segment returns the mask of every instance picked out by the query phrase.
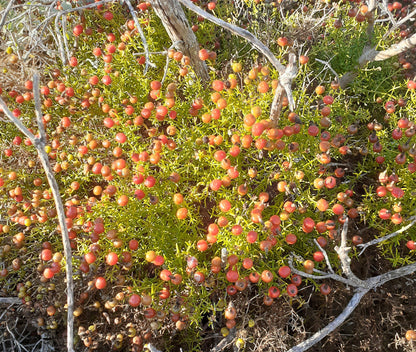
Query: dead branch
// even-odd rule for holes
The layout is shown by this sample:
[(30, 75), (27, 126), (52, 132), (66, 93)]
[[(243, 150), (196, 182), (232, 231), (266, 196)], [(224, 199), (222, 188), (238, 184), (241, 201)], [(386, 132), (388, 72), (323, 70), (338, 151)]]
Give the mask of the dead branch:
[(161, 20), (172, 42), (179, 51), (190, 58), (191, 64), (196, 74), (203, 82), (207, 83), (209, 80), (209, 74), (207, 64), (199, 58), (199, 44), (195, 35), (191, 28), (184, 12), (180, 4), (176, 1), (167, 2), (164, 0), (152, 0), (151, 4), (157, 15)]
[(323, 253), (325, 260), (329, 270), (333, 275), (334, 273), (334, 272), (331, 264), (326, 251), (321, 246), (317, 240), (315, 239), (314, 238), (314, 242), (322, 253)]
[(286, 352), (302, 352), (307, 350), (323, 339), (341, 325), (351, 314), (358, 305), (363, 297), (370, 289), (364, 289), (360, 288), (362, 289), (358, 289), (350, 301), (341, 314), (330, 323), (322, 329), (305, 341), (293, 347)]
[(36, 149), (51, 188), (58, 216), (58, 220), (61, 231), (66, 262), (67, 300), (68, 313), (67, 311), (67, 348), (68, 352), (74, 352), (74, 339), (73, 329), (74, 317), (73, 313), (74, 307), (73, 279), (72, 260), (72, 256), (67, 226), (65, 220), (65, 213), (57, 182), (49, 162), (48, 156), (45, 150), (46, 134), (42, 120), (42, 113), (40, 110), (39, 77), (36, 73), (33, 78), (33, 88), (34, 92), (35, 108), (39, 131), (39, 138), (34, 136), (22, 123), (18, 118), (16, 118), (8, 108), (4, 101), (0, 97), (0, 105), (4, 113), (18, 128), (22, 132), (31, 140)]
[(210, 352), (219, 352), (221, 351), (231, 343), (235, 337), (235, 328), (232, 328), (227, 336), (221, 340), (218, 344), (211, 349)]
[(146, 61), (145, 65), (145, 69), (143, 74), (146, 74), (150, 65), (152, 67), (156, 67), (156, 65), (155, 64), (151, 62), (149, 49), (146, 38), (144, 34), (140, 24), (138, 20), (136, 12), (133, 7), (130, 1), (131, 0), (122, 0), (128, 7), (130, 12), (132, 16), (136, 27), (140, 35), (144, 49), (145, 53), (145, 57)]
[(416, 45), (416, 34), (413, 34), (411, 37), (404, 39), (398, 43), (393, 45), (389, 48), (385, 50), (379, 51), (375, 51), (373, 59), (369, 62), (374, 61), (382, 61), (398, 55), (403, 52), (412, 48)]
[(5, 10), (2, 18), (0, 22), (0, 32), (1, 32), (6, 20), (6, 18), (10, 10), (14, 4), (15, 0), (9, 0), (9, 2)]
[(406, 22), (410, 20), (415, 20), (412, 18), (415, 14), (416, 16), (416, 9), (415, 9), (406, 16), (405, 17), (401, 19), (396, 23), (383, 35), (383, 39), (387, 38), (391, 33), (392, 33), (399, 27)]
[(361, 248), (361, 250), (359, 254), (360, 256), (365, 250), (365, 249), (372, 245), (385, 241), (396, 236), (401, 233), (402, 233), (412, 227), (416, 222), (416, 216), (414, 216), (408, 219), (412, 221), (407, 225), (396, 231), (388, 235), (378, 238), (375, 239), (363, 244), (358, 244), (357, 247)]
[[(367, 292), (380, 286), (389, 281), (412, 274), (416, 271), (416, 263), (411, 264), (365, 280), (359, 279), (351, 270), (350, 265), (351, 259), (347, 256), (350, 249), (347, 244), (348, 217), (343, 226), (341, 237), (341, 242), (339, 247), (335, 247), (341, 262), (341, 266), (343, 273), (348, 277), (345, 278), (333, 273), (326, 274), (320, 271), (314, 270), (320, 274), (320, 276), (306, 273), (298, 270), (293, 266), (293, 254), (289, 259), (289, 265), (293, 273), (297, 274), (303, 277), (310, 278), (316, 280), (329, 278), (346, 284), (356, 288), (355, 294), (341, 314), (334, 320), (307, 340), (290, 349), (288, 352), (302, 352), (308, 349), (324, 338), (342, 324), (351, 314), (358, 305), (363, 297)], [(416, 215), (409, 224), (397, 231), (380, 239), (385, 240), (391, 238), (405, 231), (413, 225), (416, 221)], [(369, 245), (380, 242), (380, 241), (375, 242), (371, 241), (364, 245), (364, 249)]]
[(144, 347), (144, 348), (149, 350), (151, 352), (162, 352), (153, 345), (150, 342), (149, 344), (145, 344)]
[(22, 302), (22, 300), (16, 297), (0, 297), (0, 305), (11, 305), (18, 304)]
[(285, 67), (280, 62), (274, 55), (269, 48), (265, 45), (250, 32), (237, 26), (224, 21), (210, 14), (194, 4), (188, 0), (178, 0), (180, 3), (192, 11), (204, 18), (228, 30), (234, 34), (243, 38), (247, 40), (260, 52), (267, 58), (278, 71), (280, 75), (283, 75), (285, 71)]
[(276, 124), (280, 115), (285, 94), (289, 101), (289, 107), (292, 112), (295, 108), (295, 103), (293, 97), (291, 86), (293, 80), (297, 74), (297, 67), (295, 66), (296, 58), (295, 54), (290, 54), (289, 58), (289, 62), (287, 66), (282, 65), (269, 48), (262, 43), (258, 38), (248, 31), (237, 26), (224, 21), (208, 13), (192, 3), (188, 0), (177, 0), (184, 6), (206, 19), (228, 30), (234, 34), (247, 40), (261, 53), (267, 58), (280, 74), (278, 87), (277, 87), (271, 107), (270, 114), (270, 119)]
[(341, 262), (342, 271), (345, 275), (350, 281), (355, 283), (354, 287), (355, 286), (359, 287), (363, 287), (363, 281), (358, 278), (352, 271), (350, 266), (351, 262), (351, 259), (348, 254), (351, 248), (347, 246), (347, 238), (348, 222), (348, 218), (346, 218), (343, 227), (341, 234), (341, 243), (339, 247), (337, 245), (335, 248)]
[[(356, 77), (359, 73), (357, 71), (365, 67), (369, 63), (377, 61), (383, 61), (398, 55), (403, 52), (416, 46), (416, 34), (415, 34), (408, 38), (404, 39), (398, 43), (393, 45), (387, 49), (378, 52), (375, 47), (371, 46), (371, 41), (374, 31), (375, 18), (374, 13), (377, 6), (377, 0), (371, 0), (368, 5), (369, 16), (368, 21), (368, 26), (366, 30), (367, 38), (367, 44), (363, 49), (362, 53), (358, 60), (357, 67), (352, 71), (348, 72), (342, 76), (339, 82), (342, 89), (346, 88)], [(393, 26), (383, 37), (385, 39), (391, 32), (393, 30), (400, 25), (396, 22), (391, 14), (387, 9), (387, 2), (383, 0), (381, 6), (388, 15)], [(415, 10), (405, 18), (410, 18), (416, 11)]]
[(388, 272), (369, 279), (367, 280), (370, 284), (371, 287), (374, 288), (378, 287), (389, 281), (405, 276), (412, 274), (416, 271), (416, 263), (415, 263), (408, 265), (395, 270), (393, 270)]

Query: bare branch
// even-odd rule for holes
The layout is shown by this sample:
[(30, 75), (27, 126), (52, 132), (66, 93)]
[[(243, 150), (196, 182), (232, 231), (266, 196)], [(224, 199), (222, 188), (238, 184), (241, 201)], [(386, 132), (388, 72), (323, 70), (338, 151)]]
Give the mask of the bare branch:
[(412, 227), (416, 222), (416, 216), (414, 216), (409, 219), (411, 222), (405, 226), (398, 230), (388, 235), (378, 238), (375, 239), (366, 243), (357, 245), (357, 247), (361, 248), (361, 252), (358, 254), (360, 255), (364, 252), (366, 248), (370, 246), (387, 240), (396, 236), (401, 233), (402, 233)]
[(0, 32), (1, 32), (6, 20), (8, 14), (10, 10), (14, 4), (15, 0), (9, 0), (9, 2), (4, 12), (4, 14), (0, 22)]
[(404, 39), (398, 43), (393, 45), (389, 48), (385, 50), (376, 52), (376, 53), (372, 61), (382, 61), (388, 59), (401, 53), (412, 48), (416, 45), (416, 34), (413, 34), (411, 37)]
[(0, 106), (6, 116), (7, 117), (12, 121), (21, 132), (29, 138), (33, 145), (34, 143), (35, 145), (35, 137), (23, 124), (20, 120), (21, 119), (16, 118), (8, 108), (6, 104), (2, 98), (0, 96)]
[(286, 97), (286, 93), (282, 85), (279, 83), (276, 89), (271, 107), (270, 112), (270, 118), (276, 126), (278, 123), (282, 109), (282, 106), (284, 97)]
[(351, 314), (358, 305), (363, 297), (370, 289), (366, 289), (360, 288), (356, 292), (347, 305), (341, 314), (330, 323), (311, 337), (305, 341), (293, 347), (286, 352), (302, 352), (307, 350), (313, 346), (324, 338), (345, 322), (345, 321)]
[[(29, 138), (35, 147), (51, 188), (57, 212), (59, 225), (61, 230), (65, 257), (66, 261), (67, 305), (68, 309), (67, 316), (67, 352), (74, 352), (74, 335), (73, 331), (74, 317), (73, 313), (74, 309), (73, 277), (72, 262), (72, 256), (68, 230), (65, 219), (65, 213), (57, 182), (54, 174), (49, 162), (48, 156), (45, 150), (45, 142), (40, 138), (35, 138), (33, 134), (24, 126), (20, 120), (15, 117), (8, 108), (4, 101), (0, 97), (0, 104), (5, 114), (19, 129), (23, 133)], [(41, 122), (38, 127), (41, 135), (41, 132), (44, 128), (41, 119), (42, 114), (38, 109), (40, 106), (40, 101), (38, 93), (34, 93), (34, 97), (35, 101), (37, 120)], [(34, 77), (34, 91), (39, 90), (39, 80), (36, 74)]]
[(18, 304), (22, 302), (22, 300), (16, 297), (0, 297), (0, 305), (10, 305)]
[(34, 87), (33, 91), (35, 104), (35, 108), (36, 118), (39, 129), (40, 142), (44, 144), (46, 144), (46, 133), (44, 127), (44, 125), (42, 119), (42, 115), (40, 97), (39, 81), (39, 77), (38, 73), (35, 73), (33, 77), (33, 87)]
[(154, 346), (153, 344), (149, 343), (150, 344), (146, 344), (145, 343), (144, 348), (149, 350), (151, 352), (163, 352), (161, 351)]
[(348, 220), (348, 216), (344, 223), (343, 228), (341, 234), (341, 240), (340, 247), (335, 247), (335, 251), (338, 253), (341, 264), (342, 270), (349, 280), (356, 283), (355, 286), (362, 287), (364, 286), (364, 282), (357, 277), (352, 271), (350, 265), (351, 259), (348, 255), (351, 248), (347, 246), (347, 242)]
[(415, 263), (408, 265), (395, 270), (390, 271), (386, 273), (371, 278), (367, 280), (370, 284), (371, 287), (374, 288), (378, 287), (389, 281), (405, 276), (412, 274), (416, 271), (416, 263)]
[(356, 287), (360, 287), (362, 286), (357, 286), (357, 283), (336, 274), (322, 273), (322, 272), (315, 269), (314, 268), (314, 272), (316, 272), (320, 274), (321, 275), (315, 275), (306, 273), (295, 268), (293, 264), (293, 253), (289, 258), (288, 263), (292, 273), (299, 275), (303, 277), (308, 278), (315, 280), (332, 279), (336, 281), (338, 281), (350, 286)]
[(330, 60), (326, 61), (318, 59), (315, 59), (315, 61), (319, 62), (325, 65), (335, 76), (337, 81), (339, 82), (340, 80), (338, 73), (333, 69), (329, 63)]
[(416, 15), (416, 9), (415, 9), (406, 16), (396, 23), (383, 35), (383, 39), (385, 39), (399, 27), (406, 22), (410, 20), (413, 20), (412, 16)]
[(324, 250), (316, 239), (314, 239), (315, 244), (317, 245), (319, 249), (323, 254), (327, 265), (329, 270), (333, 275), (334, 273), (334, 272), (328, 257), (327, 252), (326, 253), (325, 248)]
[(195, 73), (202, 82), (207, 83), (210, 79), (207, 64), (199, 58), (199, 52), (200, 48), (196, 37), (190, 26), (186, 16), (179, 2), (175, 1), (167, 2), (164, 0), (151, 0), (152, 6), (157, 15), (161, 20), (170, 38), (176, 49), (180, 51), (185, 55), (189, 57), (192, 66)]
[(284, 98), (287, 97), (289, 102), (289, 107), (292, 112), (295, 108), (295, 103), (294, 101), (291, 87), (293, 79), (297, 76), (298, 70), (295, 64), (296, 62), (296, 55), (290, 52), (289, 57), (289, 62), (285, 69), (284, 73), (279, 77), (279, 83), (276, 89), (273, 101), (271, 106), (270, 113), (270, 119), (277, 125), (281, 112)]
[(366, 30), (367, 38), (367, 45), (371, 45), (372, 38), (374, 33), (374, 29), (375, 19), (374, 13), (376, 9), (377, 5), (377, 0), (370, 0), (368, 3), (368, 8), (367, 19), (368, 25)]
[(192, 3), (188, 0), (178, 0), (181, 4), (202, 17), (230, 31), (234, 34), (239, 36), (247, 40), (259, 51), (268, 58), (268, 59), (278, 71), (282, 75), (285, 73), (285, 68), (270, 50), (270, 49), (251, 33), (250, 32), (235, 25), (226, 22), (208, 13)]
[(235, 328), (232, 328), (227, 336), (221, 340), (218, 344), (211, 349), (210, 352), (218, 352), (222, 351), (232, 342), (235, 337)]
[(136, 27), (140, 35), (143, 45), (145, 52), (146, 63), (145, 66), (144, 74), (146, 74), (148, 70), (149, 66), (154, 67), (156, 67), (156, 65), (150, 61), (150, 55), (148, 46), (147, 41), (140, 24), (138, 20), (136, 12), (133, 7), (130, 1), (131, 0), (123, 0), (124, 3), (126, 3), (129, 9), (134, 21)]

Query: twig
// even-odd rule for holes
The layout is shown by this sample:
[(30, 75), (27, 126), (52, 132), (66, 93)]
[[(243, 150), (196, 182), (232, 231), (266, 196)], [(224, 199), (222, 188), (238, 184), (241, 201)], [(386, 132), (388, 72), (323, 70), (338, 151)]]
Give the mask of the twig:
[(180, 3), (192, 11), (204, 18), (228, 30), (234, 34), (239, 36), (247, 40), (259, 51), (268, 58), (268, 59), (278, 71), (282, 76), (285, 71), (285, 67), (280, 62), (274, 55), (268, 47), (264, 45), (261, 41), (248, 31), (237, 26), (226, 22), (208, 13), (192, 3), (188, 0), (178, 0)]
[[(168, 72), (170, 57), (169, 59), (169, 55), (166, 55), (166, 61), (164, 71), (163, 77), (161, 81), (162, 84), (162, 86), (166, 78)], [(174, 48), (177, 44), (176, 41), (175, 44), (174, 42), (165, 53), (168, 54), (169, 50)]]
[(128, 6), (136, 27), (140, 35), (143, 45), (145, 52), (146, 63), (145, 66), (144, 74), (146, 74), (148, 70), (149, 66), (154, 67), (156, 67), (156, 65), (150, 61), (150, 55), (148, 46), (147, 41), (137, 17), (136, 12), (133, 7), (130, 1), (131, 0), (123, 0), (124, 3)]
[(375, 51), (370, 53), (369, 60), (371, 60), (367, 62), (376, 61), (382, 61), (388, 59), (401, 53), (412, 48), (416, 45), (416, 34), (413, 34), (411, 37), (404, 39), (398, 43), (393, 45), (389, 48), (385, 50), (379, 51)]
[(46, 144), (46, 133), (42, 119), (41, 103), (40, 98), (39, 81), (39, 76), (38, 74), (34, 74), (33, 79), (33, 88), (34, 86), (33, 92), (34, 96), (35, 108), (36, 119), (39, 129), (39, 142), (43, 144)]
[(322, 329), (305, 341), (293, 347), (286, 352), (302, 352), (307, 350), (323, 339), (341, 325), (351, 314), (358, 305), (363, 297), (370, 289), (366, 289), (360, 288), (356, 292), (347, 305), (341, 314), (330, 323)]
[(319, 277), (318, 275), (309, 274), (299, 270), (294, 267), (293, 262), (293, 253), (289, 258), (288, 263), (292, 273), (297, 274), (303, 277), (308, 278), (315, 280), (332, 279), (336, 281), (338, 281), (350, 286), (356, 287), (356, 283), (352, 282), (348, 279), (336, 274), (324, 273), (318, 270), (314, 269), (314, 272), (320, 273)]
[(9, 304), (9, 305), (3, 312), (0, 317), (0, 321), (1, 321), (3, 317), (15, 303), (16, 305), (17, 303), (18, 302), (14, 303)]
[(315, 244), (317, 245), (319, 249), (323, 254), (327, 265), (329, 270), (333, 275), (334, 273), (334, 272), (328, 257), (327, 252), (326, 253), (325, 248), (324, 250), (316, 239), (314, 239)]
[(9, 0), (9, 2), (4, 12), (4, 14), (0, 22), (0, 31), (1, 33), (7, 16), (10, 10), (14, 4), (15, 0)]
[(58, 45), (58, 49), (60, 54), (61, 60), (63, 65), (66, 65), (68, 61), (68, 59), (67, 59), (69, 55), (65, 55), (65, 48), (62, 39), (62, 37), (66, 35), (66, 33), (63, 34), (63, 36), (59, 27), (59, 21), (60, 15), (57, 15), (55, 18), (55, 29), (56, 37), (58, 41), (57, 43)]
[(416, 223), (416, 216), (414, 216), (409, 219), (411, 222), (405, 226), (398, 230), (388, 235), (375, 239), (363, 244), (358, 244), (357, 247), (361, 248), (361, 250), (359, 254), (359, 256), (364, 252), (366, 248), (370, 246), (387, 240), (394, 237), (403, 232), (407, 230), (411, 227)]
[[(66, 261), (67, 298), (67, 305), (68, 309), (67, 316), (67, 348), (68, 352), (74, 352), (74, 337), (73, 328), (74, 318), (73, 314), (74, 306), (73, 281), (72, 258), (71, 248), (69, 238), (68, 229), (65, 220), (65, 213), (57, 182), (49, 162), (48, 156), (44, 149), (46, 145), (42, 138), (45, 138), (45, 133), (43, 123), (38, 123), (39, 132), (40, 138), (36, 138), (22, 123), (19, 119), (14, 116), (8, 108), (4, 101), (0, 97), (0, 104), (6, 116), (15, 124), (17, 128), (29, 138), (35, 147), (51, 188), (57, 212), (59, 225), (61, 230), (65, 257)], [(36, 114), (38, 122), (41, 116), (39, 95), (35, 92), (39, 90), (39, 78), (37, 74), (35, 74), (33, 79), (34, 83), (34, 94)]]
[(379, 0), (369, 0), (368, 3), (368, 15), (366, 16), (369, 16), (367, 20), (368, 24), (366, 31), (367, 37), (367, 45), (371, 45), (371, 42), (373, 37), (375, 20), (374, 13), (377, 7), (377, 1)]
[(372, 288), (375, 288), (380, 286), (387, 282), (392, 280), (398, 278), (412, 274), (416, 271), (416, 263), (412, 263), (414, 264), (407, 265), (398, 269), (390, 271), (386, 273), (371, 278), (367, 280)]
[(416, 15), (416, 9), (415, 9), (406, 16), (396, 23), (383, 35), (383, 39), (385, 39), (399, 27), (404, 23), (407, 21), (412, 19), (412, 16)]
[(319, 62), (325, 65), (335, 76), (338, 82), (340, 81), (339, 76), (337, 72), (333, 69), (329, 63), (332, 59), (331, 59), (327, 61), (321, 60), (316, 58), (315, 61)]

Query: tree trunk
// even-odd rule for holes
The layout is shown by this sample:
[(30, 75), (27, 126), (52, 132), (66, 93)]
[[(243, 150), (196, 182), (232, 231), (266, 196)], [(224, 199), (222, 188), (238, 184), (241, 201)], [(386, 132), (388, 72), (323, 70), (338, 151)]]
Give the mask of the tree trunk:
[(209, 81), (209, 76), (207, 66), (203, 61), (199, 59), (199, 46), (196, 37), (187, 20), (184, 12), (180, 4), (177, 0), (151, 0), (150, 2), (156, 13), (161, 20), (169, 36), (174, 44), (176, 49), (190, 58), (194, 70), (197, 76), (203, 81)]

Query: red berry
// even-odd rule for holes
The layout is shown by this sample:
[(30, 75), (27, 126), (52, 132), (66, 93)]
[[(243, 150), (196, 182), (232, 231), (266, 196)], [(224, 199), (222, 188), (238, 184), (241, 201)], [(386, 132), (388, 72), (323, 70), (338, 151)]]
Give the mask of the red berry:
[(139, 306), (141, 302), (141, 298), (138, 294), (134, 294), (129, 298), (129, 302), (130, 306), (135, 307)]
[(98, 289), (104, 289), (106, 287), (107, 283), (105, 278), (103, 277), (97, 277), (95, 281), (95, 287)]

